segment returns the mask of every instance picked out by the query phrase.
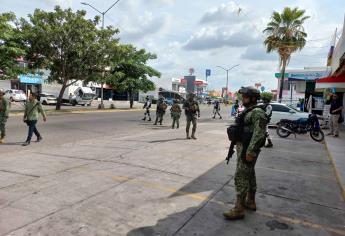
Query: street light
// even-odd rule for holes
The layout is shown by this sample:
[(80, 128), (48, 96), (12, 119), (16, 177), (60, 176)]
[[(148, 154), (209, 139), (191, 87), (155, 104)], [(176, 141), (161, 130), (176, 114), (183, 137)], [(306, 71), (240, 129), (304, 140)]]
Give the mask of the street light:
[[(82, 5), (85, 5), (90, 7), (96, 11), (100, 14), (102, 15), (102, 31), (104, 28), (104, 17), (107, 12), (117, 4), (120, 0), (118, 0), (112, 4), (106, 11), (102, 12), (90, 4), (85, 2), (81, 2)], [(103, 88), (104, 86), (103, 79), (102, 77), (101, 86), (101, 106), (102, 110), (104, 108), (103, 97)]]
[(221, 66), (216, 66), (226, 71), (227, 73), (226, 89), (227, 94), (228, 92), (228, 75), (229, 71), (238, 66), (240, 65), (238, 64), (231, 67), (232, 68), (227, 69)]

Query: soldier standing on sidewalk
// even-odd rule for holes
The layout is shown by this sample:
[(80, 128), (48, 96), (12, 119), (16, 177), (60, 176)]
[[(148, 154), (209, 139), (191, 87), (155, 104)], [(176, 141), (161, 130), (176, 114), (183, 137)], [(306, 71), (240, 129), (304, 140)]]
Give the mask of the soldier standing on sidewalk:
[(23, 120), (27, 125), (28, 127), (28, 135), (26, 140), (23, 144), (23, 146), (27, 146), (30, 145), (31, 140), (33, 133), (35, 134), (37, 138), (37, 142), (40, 142), (42, 139), (42, 137), (38, 131), (36, 125), (38, 121), (39, 115), (40, 112), (43, 117), (43, 121), (46, 122), (46, 115), (41, 104), (37, 99), (37, 95), (35, 93), (31, 93), (28, 101), (26, 102), (24, 115)]
[(260, 91), (253, 87), (242, 87), (239, 91), (243, 99), (243, 104), (246, 109), (240, 114), (236, 123), (238, 123), (241, 131), (239, 140), (242, 140), (236, 143), (237, 161), (235, 176), (236, 200), (235, 207), (222, 215), (228, 220), (244, 219), (245, 213), (245, 208), (256, 211), (255, 195), (257, 186), (256, 187), (255, 164), (260, 152), (260, 148), (264, 145), (266, 136), (267, 116), (263, 107), (257, 106), (257, 102), (260, 96)]
[(176, 122), (176, 127), (178, 130), (179, 126), (179, 120), (181, 116), (182, 111), (180, 105), (179, 105), (177, 100), (174, 100), (173, 103), (174, 103), (170, 110), (171, 112), (171, 116), (173, 120), (172, 127), (173, 130), (175, 128), (175, 124)]
[(146, 115), (147, 115), (149, 119), (148, 121), (151, 121), (150, 110), (151, 106), (151, 102), (149, 98), (149, 96), (147, 96), (146, 99), (146, 101), (143, 107), (143, 109), (147, 109), (146, 110), (144, 114), (144, 118), (141, 120), (145, 121), (146, 119)]
[(4, 97), (5, 94), (3, 90), (0, 90), (0, 144), (2, 144), (6, 134), (6, 127), (5, 129), (6, 124), (9, 114), (9, 104), (8, 100)]
[[(185, 108), (185, 113), (187, 122), (186, 129), (186, 138), (189, 139), (196, 139), (195, 134), (197, 126), (197, 113), (199, 118), (200, 116), (200, 111), (198, 103), (194, 100), (194, 94), (190, 93), (186, 102), (184, 103), (183, 108), (184, 110)], [(189, 133), (190, 126), (191, 122), (193, 124), (192, 131), (192, 135), (190, 138)]]

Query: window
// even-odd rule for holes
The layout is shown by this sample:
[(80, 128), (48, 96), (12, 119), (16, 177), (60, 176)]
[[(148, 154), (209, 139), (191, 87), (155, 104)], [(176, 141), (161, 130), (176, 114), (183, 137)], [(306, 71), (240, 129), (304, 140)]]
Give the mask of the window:
[(272, 108), (272, 111), (279, 112), (289, 112), (290, 110), (291, 109), (287, 107), (282, 105), (275, 104), (271, 104)]

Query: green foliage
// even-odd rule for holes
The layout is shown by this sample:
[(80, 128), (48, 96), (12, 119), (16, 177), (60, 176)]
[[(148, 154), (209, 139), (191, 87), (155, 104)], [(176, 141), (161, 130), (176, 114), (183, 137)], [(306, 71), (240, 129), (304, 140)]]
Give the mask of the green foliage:
[(279, 101), (281, 102), (283, 86), (285, 71), (286, 67), (289, 62), (292, 53), (302, 49), (306, 43), (306, 39), (307, 35), (304, 31), (303, 25), (305, 21), (310, 17), (304, 15), (306, 10), (301, 10), (297, 8), (293, 8), (285, 7), (282, 13), (274, 11), (271, 17), (271, 21), (268, 23), (266, 28), (263, 32), (267, 34), (267, 37), (264, 42), (267, 52), (277, 51), (279, 55), (279, 58), (281, 70), (281, 79), (279, 95)]
[(304, 16), (306, 10), (301, 10), (297, 8), (292, 9), (286, 6), (281, 14), (275, 11), (274, 11), (272, 15), (271, 20), (264, 31), (268, 36), (263, 43), (266, 45), (267, 52), (277, 51), (280, 56), (281, 64), (284, 60), (288, 61), (292, 53), (302, 49), (305, 46), (307, 34), (304, 31), (303, 24), (310, 16)]
[(74, 12), (70, 9), (62, 9), (56, 6), (53, 12), (47, 12), (36, 8), (33, 15), (29, 15), (29, 22), (21, 18), (21, 29), (25, 37), (28, 46), (27, 57), (31, 66), (50, 70), (49, 80), (56, 82), (62, 85), (57, 104), (56, 109), (60, 109), (62, 99), (65, 89), (79, 80), (84, 81), (90, 80), (94, 77), (94, 73), (101, 67), (98, 63), (104, 63), (99, 58), (104, 56), (103, 51), (99, 48), (105, 45), (100, 39), (105, 35), (104, 39), (109, 39), (109, 35), (113, 35), (116, 31), (112, 30), (106, 30), (100, 31), (95, 27), (99, 21), (98, 16), (93, 20), (89, 20), (85, 19), (86, 11), (78, 11)]
[(155, 54), (148, 53), (143, 49), (138, 50), (134, 47), (130, 45), (126, 45), (121, 48), (121, 60), (113, 68), (111, 76), (107, 77), (106, 82), (112, 85), (120, 91), (126, 91), (129, 93), (131, 106), (132, 107), (133, 103), (133, 99), (134, 93), (141, 91), (146, 92), (155, 89), (155, 85), (148, 77), (160, 77), (161, 74), (150, 66), (147, 65), (147, 61), (158, 58)]
[(261, 94), (261, 98), (264, 99), (265, 99), (269, 101), (271, 101), (273, 97), (273, 93), (269, 92), (262, 92)]
[(18, 22), (14, 13), (2, 13), (0, 16), (0, 77), (7, 79), (16, 78), (18, 74), (22, 73), (26, 70), (22, 67), (18, 66), (17, 59), (25, 56), (25, 48), (23, 44), (21, 39), (22, 35), (15, 26)]

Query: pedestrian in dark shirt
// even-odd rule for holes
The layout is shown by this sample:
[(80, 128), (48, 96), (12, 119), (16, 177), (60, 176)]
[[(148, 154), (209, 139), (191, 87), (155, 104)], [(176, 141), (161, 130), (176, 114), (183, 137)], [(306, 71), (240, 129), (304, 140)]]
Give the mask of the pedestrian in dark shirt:
[(332, 97), (331, 101), (330, 114), (330, 132), (326, 135), (334, 135), (334, 137), (338, 137), (339, 135), (339, 127), (338, 123), (339, 117), (340, 117), (342, 112), (343, 106), (337, 94), (333, 94)]

